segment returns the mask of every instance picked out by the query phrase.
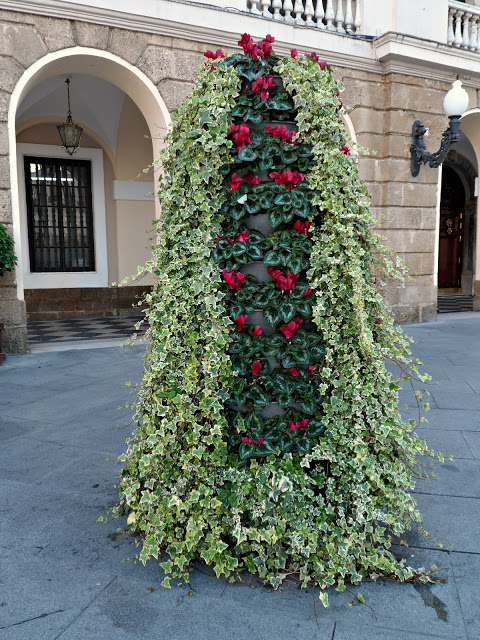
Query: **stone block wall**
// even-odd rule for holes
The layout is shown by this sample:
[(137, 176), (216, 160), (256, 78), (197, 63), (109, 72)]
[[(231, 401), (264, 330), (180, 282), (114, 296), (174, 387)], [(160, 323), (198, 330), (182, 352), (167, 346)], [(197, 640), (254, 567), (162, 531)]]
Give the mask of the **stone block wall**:
[[(433, 283), (436, 209), (438, 186), (438, 170), (422, 167), (417, 183), (411, 180), (409, 151), (412, 123), (419, 117), (430, 127), (429, 148), (436, 149), (447, 120), (442, 114), (442, 99), (449, 87), (446, 83), (390, 73), (384, 75), (337, 66), (334, 70), (336, 76), (345, 83), (346, 90), (342, 98), (344, 103), (353, 107), (351, 117), (360, 145), (376, 150), (376, 154), (360, 160), (359, 170), (371, 193), (373, 211), (379, 223), (379, 233), (385, 237), (387, 244), (402, 255), (414, 279), (389, 285), (386, 295), (393, 305), (398, 321), (403, 322), (431, 320), (436, 316), (436, 288)], [(201, 42), (68, 20), (38, 16), (0, 10), (0, 221), (12, 228), (8, 156), (7, 113), (11, 93), (22, 74), (31, 64), (50, 52), (77, 46), (94, 48), (120, 56), (143, 72), (157, 87), (169, 110), (173, 111), (191, 89), (197, 70), (204, 60), (203, 51), (218, 47), (216, 42)], [(0, 316), (4, 317), (6, 328), (5, 340), (9, 352), (25, 350), (26, 320), (24, 301), (17, 298), (14, 278), (5, 278), (0, 283)], [(29, 293), (29, 305), (34, 300)]]

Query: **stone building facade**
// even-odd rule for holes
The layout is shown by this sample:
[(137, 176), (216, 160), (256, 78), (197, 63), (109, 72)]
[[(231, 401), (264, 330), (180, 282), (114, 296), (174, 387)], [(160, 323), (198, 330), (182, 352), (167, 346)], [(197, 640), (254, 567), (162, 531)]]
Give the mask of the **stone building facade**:
[[(239, 34), (245, 31), (259, 38), (270, 32), (276, 38), (275, 51), (286, 55), (293, 46), (301, 52), (315, 50), (332, 65), (336, 77), (346, 85), (342, 100), (349, 108), (345, 121), (350, 137), (373, 152), (359, 160), (359, 172), (371, 192), (373, 210), (387, 244), (404, 259), (413, 278), (391, 285), (386, 292), (399, 322), (435, 320), (437, 309), (439, 255), (451, 240), (440, 227), (444, 220), (454, 219), (461, 229), (454, 256), (457, 261), (455, 286), (444, 287), (446, 292), (474, 296), (474, 304), (480, 308), (480, 267), (477, 216), (477, 155), (480, 151), (480, 10), (455, 0), (384, 1), (381, 10), (374, 0), (303, 2), (302, 13), (289, 10), (289, 0), (265, 0), (260, 3), (218, 0), (218, 6), (152, 0), (150, 9), (137, 14), (128, 0), (97, 0), (89, 7), (75, 0), (1, 0), (0, 5), (0, 220), (14, 237), (19, 263), (16, 273), (0, 277), (0, 314), (6, 325), (5, 342), (8, 352), (25, 352), (27, 318), (124, 313), (150, 281), (132, 282), (125, 288), (109, 287), (131, 273), (149, 256), (147, 247), (152, 218), (161, 216), (153, 195), (158, 168), (154, 163), (171, 120), (171, 113), (189, 92), (207, 48), (236, 50)], [(31, 221), (32, 193), (39, 194), (39, 181), (54, 180), (40, 173), (52, 166), (65, 166), (74, 173), (77, 166), (65, 164), (56, 129), (66, 113), (65, 78), (71, 78), (73, 117), (84, 129), (81, 147), (73, 160), (92, 164), (93, 232), (95, 240), (95, 270), (76, 272), (32, 269), (38, 232)], [(435, 152), (448, 122), (441, 104), (457, 73), (469, 93), (470, 105), (462, 120), (460, 144), (447, 158), (444, 174), (458, 186), (442, 183), (442, 170), (423, 166), (417, 179), (410, 172), (410, 146), (413, 122), (419, 118), (429, 128), (428, 149)]]

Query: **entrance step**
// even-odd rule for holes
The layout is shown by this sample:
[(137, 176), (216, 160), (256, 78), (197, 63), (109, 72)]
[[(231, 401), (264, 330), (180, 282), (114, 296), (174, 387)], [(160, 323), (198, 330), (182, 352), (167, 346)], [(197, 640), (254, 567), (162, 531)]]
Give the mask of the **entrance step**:
[(457, 294), (438, 295), (437, 313), (465, 312), (469, 311), (473, 311), (473, 295)]

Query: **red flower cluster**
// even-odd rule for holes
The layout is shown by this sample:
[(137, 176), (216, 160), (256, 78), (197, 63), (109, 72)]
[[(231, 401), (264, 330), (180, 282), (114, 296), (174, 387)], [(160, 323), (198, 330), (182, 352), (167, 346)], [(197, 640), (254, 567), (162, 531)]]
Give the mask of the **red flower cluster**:
[(247, 184), (254, 185), (258, 185), (260, 182), (259, 176), (256, 176), (250, 171), (242, 177)]
[(288, 323), (280, 326), (280, 330), (285, 336), (288, 340), (291, 339), (303, 322), (302, 318), (295, 317)]
[(252, 373), (254, 376), (258, 374), (261, 370), (262, 366), (260, 360), (256, 360), (251, 367)]
[(282, 172), (276, 171), (269, 174), (270, 178), (274, 179), (277, 184), (284, 185), (291, 191), (297, 183), (304, 180), (305, 176), (301, 173), (296, 170), (292, 171), (284, 171)]
[(313, 53), (307, 53), (303, 54), (307, 57), (311, 57), (313, 60), (317, 61), (321, 69), (323, 69), (326, 65), (327, 67), (327, 62), (323, 61), (320, 61), (320, 60), (317, 53), (316, 55), (316, 52), (311, 52)]
[(293, 228), (294, 230), (300, 233), (305, 233), (303, 234), (308, 235), (308, 232), (311, 226), (311, 224), (310, 220), (306, 220), (305, 222), (300, 221), (302, 220), (298, 220), (294, 223)]
[(241, 315), (236, 317), (234, 321), (236, 325), (238, 331), (242, 331), (245, 323), (248, 317), (248, 315)]
[(289, 419), (287, 423), (287, 424), (290, 429), (290, 431), (293, 431), (303, 427), (306, 427), (308, 423), (308, 419), (305, 419), (301, 421), (294, 423), (293, 422), (293, 421)]
[(240, 185), (243, 181), (243, 179), (239, 177), (235, 172), (231, 177), (231, 181), (226, 183), (230, 188), (230, 192), (231, 192), (238, 189)]
[(249, 437), (243, 436), (241, 440), (243, 442), (248, 442), (252, 444), (257, 445), (261, 444), (264, 440), (263, 436), (259, 436), (259, 438), (255, 441), (251, 440)]
[(344, 146), (339, 148), (339, 151), (343, 152), (346, 155), (350, 155), (350, 149), (346, 146)]
[[(244, 231), (237, 234), (235, 235), (237, 236), (227, 238), (228, 242), (231, 244), (233, 244), (236, 238), (239, 242), (243, 242), (249, 239), (248, 232)], [(219, 238), (215, 239), (218, 240), (218, 239)]]
[(270, 134), (275, 138), (279, 138), (282, 142), (286, 143), (295, 144), (299, 141), (292, 142), (292, 138), (298, 132), (294, 131), (289, 131), (284, 125), (280, 125), (272, 127), (269, 124), (265, 129), (265, 133)]
[(258, 336), (262, 334), (262, 330), (261, 329), (258, 325), (254, 327), (254, 329), (249, 331), (249, 334), (253, 336)]
[(256, 80), (252, 84), (252, 90), (253, 94), (260, 94), (261, 100), (266, 100), (269, 98), (269, 94), (268, 89), (273, 89), (276, 87), (272, 74), (266, 77), (262, 76), (257, 76)]
[(225, 56), (222, 50), (221, 49), (217, 49), (217, 50), (214, 54), (211, 50), (207, 50), (204, 54), (204, 58), (205, 57), (209, 59), (215, 60), (219, 58), (224, 58)]
[(268, 273), (276, 284), (277, 288), (286, 291), (293, 289), (298, 278), (300, 274), (295, 274), (290, 270), (285, 277), (280, 269), (276, 269), (272, 266), (269, 266), (267, 270)]
[(290, 368), (288, 368), (288, 370), (294, 378), (295, 377), (298, 375), (298, 372), (296, 368), (292, 367)]
[(245, 280), (245, 275), (240, 272), (235, 271), (227, 272), (224, 268), (222, 271), (222, 276), (224, 280), (228, 285), (231, 290), (239, 290), (244, 282)]
[(236, 125), (232, 123), (230, 129), (228, 133), (228, 137), (232, 137), (237, 149), (237, 152), (247, 144), (251, 144), (252, 142), (249, 136), (249, 130), (248, 126), (244, 122), (240, 125)]
[(276, 40), (269, 34), (264, 39), (255, 44), (252, 38), (249, 34), (245, 33), (242, 36), (240, 41), (238, 41), (238, 45), (242, 47), (245, 55), (249, 55), (253, 58), (268, 56), (272, 54), (272, 48), (271, 44)]

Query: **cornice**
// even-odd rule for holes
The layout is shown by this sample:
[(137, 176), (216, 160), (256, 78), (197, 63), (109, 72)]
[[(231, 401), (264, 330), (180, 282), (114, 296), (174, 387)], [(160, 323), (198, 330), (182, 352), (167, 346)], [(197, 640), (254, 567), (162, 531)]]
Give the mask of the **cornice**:
[(373, 41), (373, 47), (385, 73), (395, 73), (417, 77), (421, 77), (444, 82), (452, 82), (456, 74), (460, 75), (462, 81), (465, 85), (477, 88), (480, 80), (480, 53), (458, 48), (442, 43), (422, 39), (393, 32), (388, 32)]
[[(374, 57), (370, 39), (334, 33), (314, 28), (287, 24), (266, 19), (246, 11), (184, 0), (159, 0), (156, 15), (144, 15), (137, 13), (129, 13), (99, 6), (79, 4), (60, 0), (0, 0), (0, 9), (4, 9), (24, 13), (85, 22), (117, 28), (185, 39), (197, 42), (202, 41), (226, 48), (234, 49), (238, 48), (238, 35), (243, 29), (259, 34), (269, 31), (276, 36), (275, 50), (280, 55), (287, 55), (292, 47), (307, 51), (314, 49), (332, 65), (351, 69), (381, 73), (382, 69)], [(222, 23), (222, 28), (208, 26)], [(220, 22), (218, 18), (218, 11), (223, 14)], [(201, 13), (202, 19), (198, 20), (193, 19)]]

